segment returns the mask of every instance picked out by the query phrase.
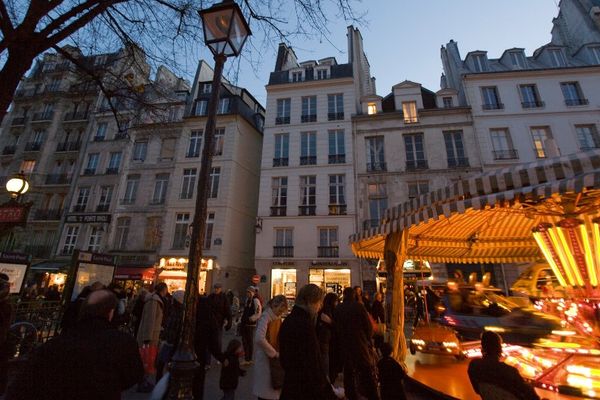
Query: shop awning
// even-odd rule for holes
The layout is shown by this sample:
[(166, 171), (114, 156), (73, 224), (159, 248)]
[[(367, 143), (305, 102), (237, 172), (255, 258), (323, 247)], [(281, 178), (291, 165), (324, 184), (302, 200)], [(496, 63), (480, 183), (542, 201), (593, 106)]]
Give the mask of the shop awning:
[(132, 267), (130, 266), (126, 267), (122, 266), (118, 266), (115, 271), (114, 278), (112, 279), (119, 280), (153, 280), (155, 273), (155, 268), (153, 267), (141, 266), (143, 267)]
[(31, 270), (44, 271), (64, 271), (66, 272), (69, 268), (69, 263), (63, 262), (48, 261), (44, 261), (39, 263), (35, 264), (30, 267)]
[(532, 234), (532, 229), (543, 223), (556, 223), (567, 214), (576, 215), (584, 213), (593, 217), (597, 214), (600, 203), (600, 151), (596, 150), (567, 156), (527, 163), (488, 172), (427, 194), (387, 210), (384, 220), (378, 227), (355, 234), (350, 239), (353, 252), (358, 256), (366, 258), (382, 258), (386, 235), (409, 229), (407, 257), (435, 262), (480, 263), (496, 263), (527, 262), (541, 259), (542, 255)]

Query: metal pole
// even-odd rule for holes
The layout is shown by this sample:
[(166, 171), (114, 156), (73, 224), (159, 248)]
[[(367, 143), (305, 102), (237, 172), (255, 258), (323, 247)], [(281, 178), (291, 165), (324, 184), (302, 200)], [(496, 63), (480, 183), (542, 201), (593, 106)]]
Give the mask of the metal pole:
[(194, 343), (196, 319), (196, 308), (198, 296), (198, 284), (202, 254), (202, 249), (205, 238), (205, 230), (207, 214), (207, 204), (209, 189), (209, 176), (212, 164), (213, 144), (216, 122), (216, 116), (223, 69), (226, 59), (226, 55), (215, 55), (215, 67), (213, 79), (211, 96), (208, 106), (207, 120), (204, 135), (204, 144), (197, 190), (195, 208), (190, 245), (186, 286), (185, 290), (183, 319), (180, 334), (180, 341), (172, 360), (171, 369), (171, 377), (167, 399), (174, 400), (193, 400), (192, 387), (195, 371), (198, 366), (194, 349)]

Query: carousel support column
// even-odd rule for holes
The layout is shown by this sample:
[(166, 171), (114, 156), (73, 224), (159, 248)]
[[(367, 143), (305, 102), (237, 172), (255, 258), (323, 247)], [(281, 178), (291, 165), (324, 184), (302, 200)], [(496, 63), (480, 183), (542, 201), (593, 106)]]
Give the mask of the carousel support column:
[(391, 276), (392, 278), (391, 286), (392, 290), (390, 328), (390, 343), (393, 348), (393, 354), (395, 359), (403, 364), (406, 356), (406, 341), (404, 333), (404, 293), (403, 270), (403, 265), (406, 259), (406, 253), (408, 241), (408, 228), (406, 230), (388, 235), (386, 239), (384, 256), (388, 273), (388, 281)]

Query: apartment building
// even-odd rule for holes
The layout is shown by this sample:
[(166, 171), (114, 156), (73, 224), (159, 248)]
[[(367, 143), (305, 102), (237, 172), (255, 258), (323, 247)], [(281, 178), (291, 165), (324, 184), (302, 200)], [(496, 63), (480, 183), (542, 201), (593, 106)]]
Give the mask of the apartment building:
[(356, 230), (356, 215), (353, 141), (352, 136), (352, 115), (360, 112), (360, 97), (375, 93), (374, 82), (371, 78), (368, 61), (363, 51), (361, 34), (356, 28), (348, 27), (348, 62), (340, 65), (334, 57), (299, 62), (293, 50), (284, 44), (280, 44), (275, 65), (267, 86), (267, 109), (260, 178), (259, 210), (257, 223), (255, 267), (261, 278), (260, 290), (267, 297), (283, 293), (290, 298), (295, 297), (296, 289), (308, 283), (314, 283), (329, 291), (339, 292), (346, 286), (363, 284), (359, 263), (346, 244), (347, 237)]

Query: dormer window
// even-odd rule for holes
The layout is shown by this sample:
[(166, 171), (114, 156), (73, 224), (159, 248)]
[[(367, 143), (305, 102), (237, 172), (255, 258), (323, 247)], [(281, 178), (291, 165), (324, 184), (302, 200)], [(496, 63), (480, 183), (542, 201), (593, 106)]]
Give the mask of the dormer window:
[(302, 70), (298, 70), (294, 71), (291, 71), (291, 78), (290, 76), (291, 82), (300, 82), (304, 80), (303, 75), (304, 75), (304, 71)]
[(415, 101), (410, 101), (408, 102), (402, 102), (402, 107), (404, 119), (405, 124), (406, 123), (417, 123), (418, 121), (417, 109), (417, 105)]
[(451, 108), (454, 106), (453, 103), (453, 98), (450, 96), (446, 97), (443, 97), (442, 100), (443, 100), (443, 104), (444, 108)]
[(509, 52), (510, 60), (511, 64), (513, 68), (522, 69), (526, 68), (525, 67), (525, 58), (522, 52), (513, 51), (515, 52)]
[(600, 46), (592, 46), (588, 48), (590, 49), (589, 50), (591, 57), (590, 57), (593, 63), (598, 64), (600, 65)]
[(328, 68), (319, 68), (315, 70), (315, 79), (319, 80), (328, 79)]
[(212, 84), (210, 83), (204, 83), (202, 86), (202, 94), (210, 94), (212, 89)]
[(376, 103), (368, 103), (367, 107), (367, 111), (368, 115), (373, 115), (377, 113), (377, 108)]
[(472, 56), (473, 65), (476, 72), (483, 72), (488, 70), (487, 65), (487, 59), (485, 55), (483, 54), (476, 54)]
[(566, 66), (566, 62), (562, 49), (549, 49), (548, 53), (550, 58), (550, 62), (553, 67), (564, 67)]

